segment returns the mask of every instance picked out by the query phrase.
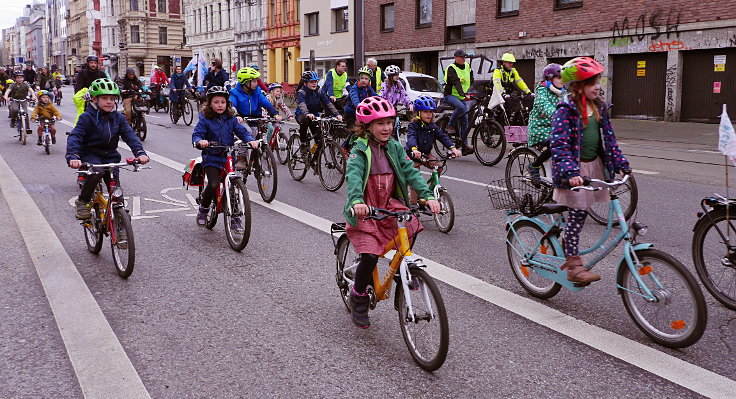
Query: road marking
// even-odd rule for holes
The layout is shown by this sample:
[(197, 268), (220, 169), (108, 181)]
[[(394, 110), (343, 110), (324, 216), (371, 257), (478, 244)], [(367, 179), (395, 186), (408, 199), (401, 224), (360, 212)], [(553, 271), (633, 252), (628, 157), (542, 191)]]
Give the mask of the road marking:
[(82, 391), (86, 398), (151, 398), (135, 369), (101, 310), (63, 246), (42, 213), (4, 159), (0, 155), (0, 189), (6, 200), (36, 269)]
[[(732, 397), (736, 389), (736, 381), (615, 333), (590, 324), (530, 299), (514, 293), (428, 259), (422, 257), (432, 276), (447, 284), (586, 345), (704, 396), (715, 398)], [(270, 203), (264, 203), (258, 193), (248, 190), (252, 202), (282, 214), (328, 234), (333, 222), (276, 200)], [(148, 153), (150, 158), (179, 172), (183, 170), (184, 165), (160, 155)]]
[(661, 173), (654, 171), (650, 171), (638, 169), (634, 169), (633, 174), (637, 174), (652, 175), (657, 175)]

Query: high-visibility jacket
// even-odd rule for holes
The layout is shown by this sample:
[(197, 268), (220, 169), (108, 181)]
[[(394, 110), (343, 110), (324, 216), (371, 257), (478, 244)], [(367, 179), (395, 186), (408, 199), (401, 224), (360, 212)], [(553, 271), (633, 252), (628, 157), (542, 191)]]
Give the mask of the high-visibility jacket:
[(509, 94), (515, 90), (515, 86), (524, 93), (529, 94), (531, 91), (520, 76), (517, 70), (513, 67), (509, 72), (502, 67), (496, 69), (493, 74), (493, 80), (494, 84), (501, 94), (505, 94), (503, 93)]
[(347, 73), (343, 73), (342, 75), (337, 74), (334, 68), (329, 70), (325, 77), (324, 90), (322, 90), (326, 95), (331, 96), (338, 98), (342, 97), (344, 88), (345, 88), (347, 81)]
[(457, 97), (462, 100), (465, 99), (464, 94), (467, 94), (471, 84), (471, 69), (468, 63), (465, 64), (465, 68), (461, 69), (456, 65), (452, 62), (445, 70), (445, 80), (447, 81), (448, 72), (450, 68), (453, 68), (457, 76), (460, 80), (460, 82), (463, 92), (463, 96), (458, 92), (456, 87), (453, 84), (451, 94)]
[(373, 88), (376, 93), (380, 92), (382, 85), (383, 79), (382, 72), (381, 68), (377, 66), (373, 76), (372, 79), (375, 79), (372, 83)]

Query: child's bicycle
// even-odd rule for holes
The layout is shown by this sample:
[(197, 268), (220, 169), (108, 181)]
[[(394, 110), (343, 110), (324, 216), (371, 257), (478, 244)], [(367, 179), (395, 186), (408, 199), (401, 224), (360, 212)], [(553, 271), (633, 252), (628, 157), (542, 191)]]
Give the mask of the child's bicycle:
[[(143, 169), (150, 169), (150, 167), (142, 167), (136, 158), (127, 158), (124, 163), (94, 164), (84, 163), (76, 173), (80, 175), (92, 175), (104, 172), (107, 183), (107, 196), (103, 195), (102, 182), (97, 186), (90, 206), (91, 218), (80, 222), (83, 228), (88, 251), (97, 255), (102, 249), (103, 236), (109, 236), (114, 263), (119, 276), (126, 279), (132, 274), (135, 262), (135, 244), (131, 219), (125, 203), (123, 191), (113, 176), (116, 169), (121, 168), (137, 172)], [(124, 168), (132, 165), (132, 169)]]
[(237, 154), (245, 157), (246, 169), (237, 172), (241, 174), (244, 183), (246, 183), (249, 175), (253, 174), (256, 180), (259, 192), (263, 201), (268, 203), (272, 202), (276, 195), (278, 183), (278, 178), (276, 162), (270, 148), (260, 131), (255, 137), (259, 143), (258, 148), (254, 149), (240, 140), (236, 141)]
[(306, 175), (309, 168), (313, 169), (315, 174), (319, 174), (320, 182), (327, 191), (337, 191), (345, 181), (345, 172), (346, 158), (339, 141), (340, 132), (344, 131), (346, 125), (333, 117), (317, 117), (313, 121), (319, 124), (322, 135), (320, 140), (310, 133), (305, 145), (315, 138), (315, 143), (306, 152), (302, 152), (302, 142), (299, 134), (290, 135), (287, 145), (289, 152), (287, 165), (292, 178), (297, 181), (301, 181)]
[[(241, 251), (247, 246), (251, 231), (251, 210), (249, 196), (243, 180), (235, 171), (234, 162), (236, 150), (235, 146), (223, 146), (216, 142), (209, 142), (208, 148), (221, 149), (227, 153), (227, 161), (220, 174), (220, 181), (219, 188), (216, 192), (208, 214), (205, 227), (211, 230), (216, 225), (219, 213), (223, 213), (226, 237), (231, 248), (236, 251)], [(199, 188), (199, 194), (196, 200), (197, 204), (201, 204), (202, 195), (207, 183), (205, 174), (203, 183)], [(195, 145), (196, 148), (201, 149), (199, 146)]]
[[(610, 198), (607, 228), (600, 240), (589, 248), (580, 251), (580, 255), (591, 254), (592, 258), (584, 265), (589, 269), (603, 259), (623, 241), (624, 245), (623, 255), (618, 264), (616, 274), (616, 287), (626, 309), (638, 328), (654, 341), (662, 345), (673, 348), (687, 347), (698, 341), (704, 332), (707, 321), (707, 310), (703, 295), (695, 279), (682, 263), (667, 253), (653, 248), (653, 244), (635, 242), (638, 236), (645, 234), (647, 227), (637, 222), (630, 224), (626, 219), (615, 190), (609, 190)], [(531, 183), (514, 185), (519, 190), (514, 196), (509, 193), (505, 179), (489, 184), (488, 190), (493, 206), (497, 209), (506, 210), (507, 255), (514, 275), (525, 290), (535, 297), (546, 299), (555, 296), (563, 286), (572, 291), (581, 291), (585, 286), (567, 280), (566, 271), (559, 269), (566, 262), (561, 235), (565, 228), (565, 220), (562, 213), (568, 210), (568, 206), (541, 203), (550, 194), (536, 189)], [(630, 178), (628, 174), (621, 179), (611, 182), (585, 178), (585, 185), (571, 189), (593, 191), (625, 185)], [(615, 219), (620, 221), (620, 231), (610, 242), (606, 244), (613, 230)], [(552, 189), (548, 186), (543, 185), (542, 191)]]
[(441, 211), (437, 214), (432, 214), (435, 223), (440, 231), (444, 233), (448, 233), (453, 229), (455, 218), (455, 212), (453, 202), (447, 190), (440, 182), (440, 176), (446, 172), (446, 164), (447, 160), (455, 157), (451, 152), (441, 159), (437, 159), (431, 160), (424, 155), (418, 160), (411, 158), (413, 162), (419, 162), (433, 171), (427, 180), (427, 184), (432, 191), (434, 196), (441, 205)]
[(27, 136), (33, 132), (30, 128), (29, 119), (26, 109), (22, 106), (29, 101), (26, 99), (11, 99), (11, 101), (16, 102), (18, 106), (18, 111), (16, 117), (16, 126), (18, 134), (17, 136), (19, 141), (25, 146), (27, 142)]
[(45, 118), (37, 121), (44, 129), (42, 136), (42, 144), (45, 150), (46, 154), (50, 154), (50, 147), (52, 142), (52, 138), (50, 130), (50, 126), (53, 125), (56, 119), (54, 116), (50, 119)]
[[(374, 269), (372, 284), (368, 286), (369, 304), (371, 309), (375, 309), (377, 302), (388, 299), (393, 281), (397, 282), (394, 296), (394, 308), (398, 311), (400, 327), (406, 344), (413, 358), (419, 366), (431, 372), (441, 367), (446, 358), (449, 345), (449, 328), (445, 306), (438, 287), (424, 269), (423, 261), (413, 256), (407, 230), (405, 223), (419, 212), (428, 213), (415, 206), (412, 210), (397, 212), (371, 207), (367, 219), (383, 220), (387, 217), (395, 218), (398, 223), (398, 232), (394, 240), (385, 247), (384, 256), (391, 251), (395, 251), (387, 271), (380, 278), (378, 266)], [(359, 256), (349, 241), (345, 228), (345, 223), (332, 223), (331, 234), (335, 248), (337, 273), (336, 280), (343, 301), (349, 312), (349, 294), (354, 283), (354, 276), (359, 260)]]

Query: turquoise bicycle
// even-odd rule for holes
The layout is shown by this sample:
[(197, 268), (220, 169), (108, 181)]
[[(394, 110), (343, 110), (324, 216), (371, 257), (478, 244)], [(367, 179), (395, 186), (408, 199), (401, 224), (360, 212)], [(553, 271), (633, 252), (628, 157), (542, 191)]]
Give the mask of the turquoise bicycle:
[[(653, 247), (651, 243), (637, 243), (637, 237), (646, 234), (647, 227), (640, 223), (627, 221), (614, 188), (627, 184), (629, 174), (618, 180), (609, 182), (585, 178), (585, 184), (572, 189), (594, 191), (608, 188), (610, 197), (607, 227), (600, 240), (589, 248), (580, 251), (581, 255), (592, 254), (585, 266), (590, 269), (623, 242), (624, 250), (616, 270), (616, 288), (628, 313), (639, 329), (656, 343), (672, 348), (680, 348), (692, 345), (701, 338), (707, 324), (707, 311), (704, 297), (693, 275), (674, 257)], [(489, 195), (495, 208), (507, 211), (506, 241), (508, 258), (514, 275), (525, 290), (535, 297), (545, 299), (553, 297), (563, 287), (575, 292), (582, 290), (584, 286), (567, 280), (566, 272), (560, 269), (565, 259), (561, 234), (565, 228), (564, 212), (569, 208), (563, 205), (544, 203), (551, 195), (552, 186), (545, 184), (537, 189), (527, 178), (516, 177), (521, 180), (508, 185), (505, 179), (491, 183), (488, 187)], [(610, 242), (605, 244), (612, 235), (616, 220), (620, 230)], [(515, 187), (513, 196), (506, 187)]]
[(446, 170), (446, 163), (448, 159), (454, 158), (454, 155), (450, 152), (441, 159), (431, 159), (423, 155), (418, 160), (410, 156), (411, 161), (420, 163), (431, 170), (431, 174), (427, 180), (427, 184), (432, 191), (435, 198), (441, 204), (441, 211), (437, 214), (432, 215), (435, 223), (439, 231), (444, 233), (448, 233), (452, 230), (455, 220), (455, 211), (453, 202), (446, 188), (440, 182), (440, 177)]

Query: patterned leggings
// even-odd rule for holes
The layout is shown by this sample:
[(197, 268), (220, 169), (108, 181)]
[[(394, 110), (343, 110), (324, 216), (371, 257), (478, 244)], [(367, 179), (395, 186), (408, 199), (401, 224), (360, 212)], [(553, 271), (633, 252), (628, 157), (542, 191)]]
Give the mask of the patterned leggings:
[(569, 210), (566, 228), (564, 232), (565, 248), (565, 256), (575, 256), (579, 255), (579, 237), (588, 214), (587, 210), (573, 209)]

